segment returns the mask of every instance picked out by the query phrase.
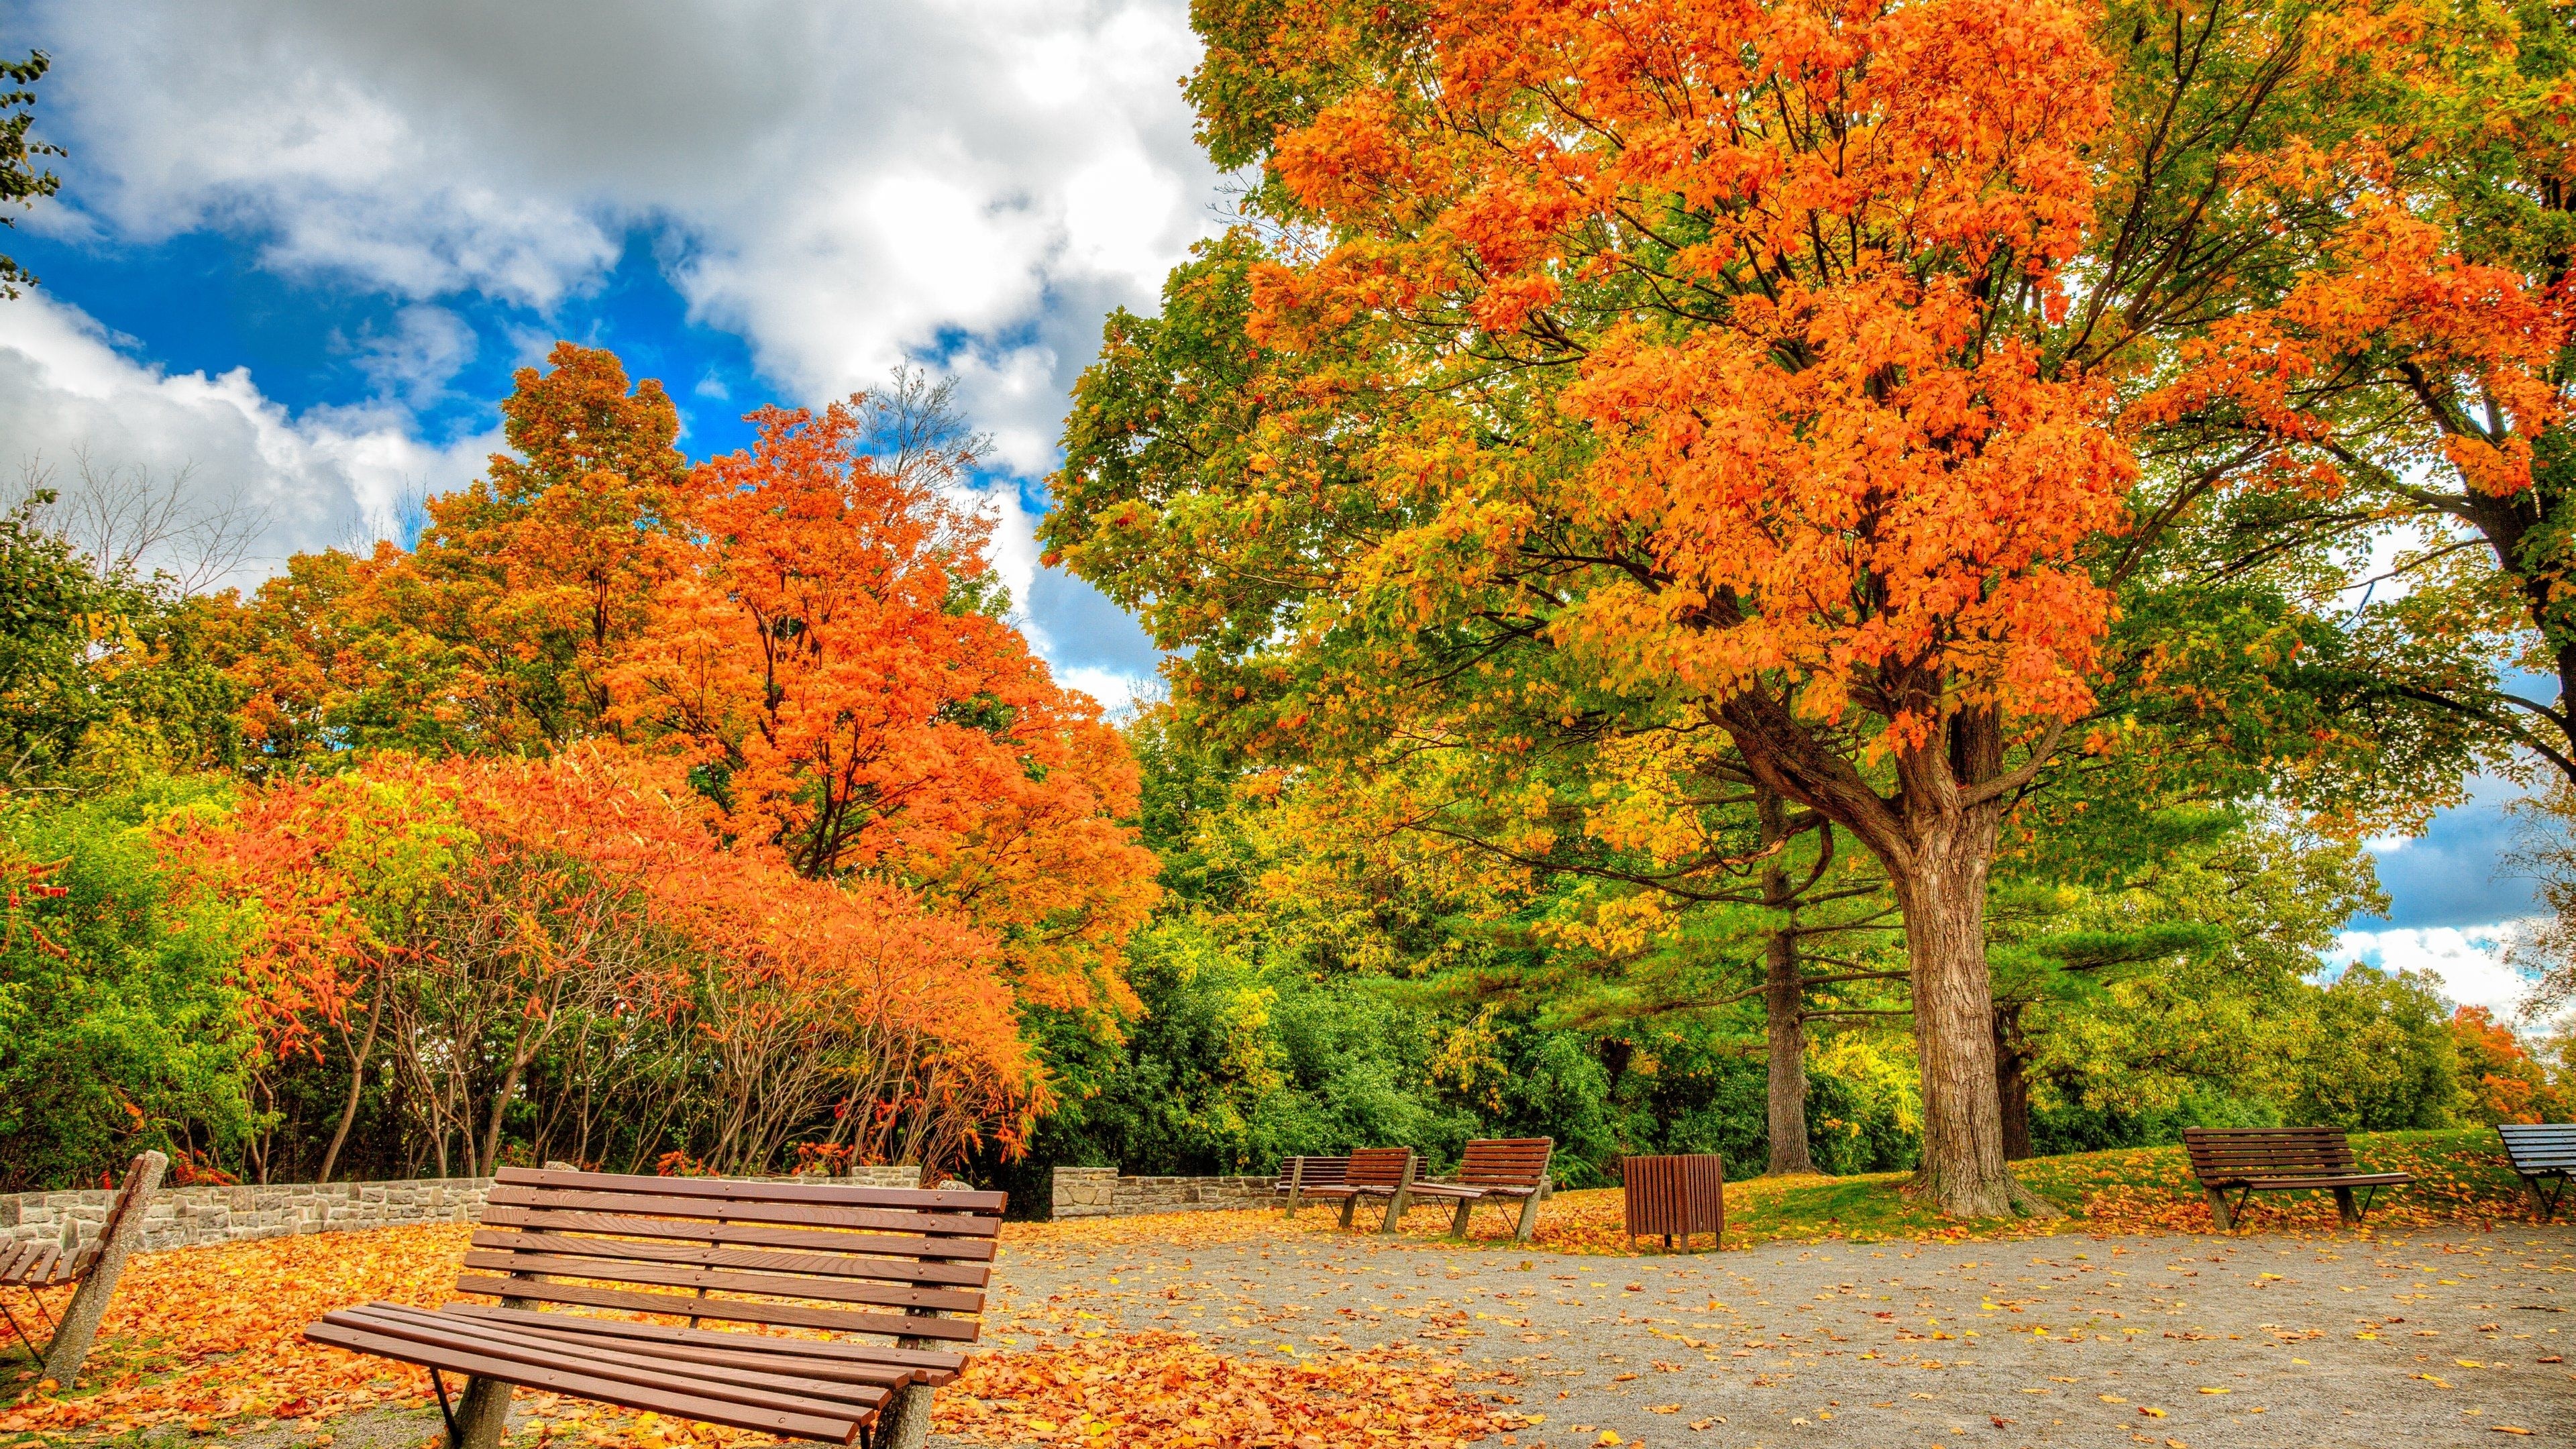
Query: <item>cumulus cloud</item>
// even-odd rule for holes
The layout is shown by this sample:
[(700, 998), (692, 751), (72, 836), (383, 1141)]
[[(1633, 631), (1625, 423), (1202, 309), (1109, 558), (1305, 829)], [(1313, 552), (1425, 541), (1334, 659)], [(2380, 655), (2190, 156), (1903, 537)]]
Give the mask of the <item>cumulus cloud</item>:
[(2516, 922), (2473, 926), (2345, 931), (2338, 936), (2336, 947), (2325, 955), (2330, 976), (2355, 963), (2364, 963), (2392, 971), (2427, 971), (2441, 981), (2443, 993), (2459, 1006), (2485, 1006), (2500, 1019), (2516, 1018), (2533, 980), (2505, 962), (2505, 955), (2518, 929)]
[(1175, 82), (1197, 59), (1182, 0), (913, 0), (848, 7), (825, 0), (465, 0), (438, 6), (353, 6), (333, 0), (35, 0), (33, 28), (56, 53), (46, 123), (74, 152), (62, 228), (147, 240), (205, 227), (259, 238), (269, 262), (424, 302), (464, 291), (546, 308), (598, 281), (638, 225), (678, 237), (674, 279), (700, 320), (742, 332), (765, 372), (809, 402), (869, 384), (906, 356), (952, 364), (1013, 467), (1046, 468), (1070, 373), (1088, 356), (1107, 305), (1150, 302), (1162, 274), (1209, 222), (1214, 176), (1195, 146)]
[(249, 583), (271, 571), (290, 553), (389, 534), (398, 528), (407, 500), (469, 480), (501, 441), (496, 434), (437, 447), (418, 441), (402, 414), (372, 409), (316, 409), (296, 418), (263, 394), (247, 370), (169, 374), (126, 357), (109, 334), (83, 313), (39, 293), (0, 305), (0, 434), (11, 454), (0, 459), (14, 480), (22, 469), (52, 467), (58, 485), (70, 461), (85, 454), (99, 470), (139, 469), (161, 479), (189, 469), (191, 488), (205, 498), (236, 500), (267, 519), (233, 583)]

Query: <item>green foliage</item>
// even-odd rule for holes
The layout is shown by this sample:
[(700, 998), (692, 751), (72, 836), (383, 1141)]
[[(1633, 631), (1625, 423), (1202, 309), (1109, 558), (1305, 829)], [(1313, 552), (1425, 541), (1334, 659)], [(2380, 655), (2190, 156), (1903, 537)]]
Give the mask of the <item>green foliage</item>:
[[(8, 88), (0, 91), (0, 227), (14, 227), (17, 219), (8, 209), (30, 207), (36, 199), (57, 194), (60, 180), (51, 170), (38, 170), (41, 156), (64, 154), (59, 147), (27, 139), (37, 95), (32, 87), (48, 70), (51, 58), (42, 51), (32, 51), (23, 60), (0, 61), (0, 79)], [(38, 280), (13, 259), (0, 255), (0, 298), (16, 299), (20, 284), (32, 285)]]
[(2412, 972), (2386, 973), (2366, 965), (2353, 965), (2326, 989), (2305, 994), (2302, 1011), (2285, 1020), (2270, 1049), (2275, 1085), (2290, 1121), (2372, 1131), (2453, 1126), (2462, 1100), (2448, 1009), (2430, 976)]
[[(251, 1037), (240, 1018), (230, 976), (249, 923), (238, 912), (199, 900), (181, 900), (150, 836), (153, 821), (219, 787), (166, 781), (88, 799), (14, 804), (0, 815), (0, 868), (10, 869), (13, 900), (0, 941), (0, 1192), (84, 1182), (139, 1148), (216, 1156), (242, 1143), (257, 1124), (248, 1089)], [(54, 867), (31, 885), (27, 868)]]
[(0, 786), (55, 785), (72, 780), (131, 781), (147, 770), (230, 764), (238, 753), (239, 728), (230, 715), (239, 698), (229, 683), (202, 655), (194, 613), (174, 607), (159, 588), (122, 575), (103, 576), (63, 539), (40, 526), (37, 516), (54, 495), (40, 490), (0, 517)]

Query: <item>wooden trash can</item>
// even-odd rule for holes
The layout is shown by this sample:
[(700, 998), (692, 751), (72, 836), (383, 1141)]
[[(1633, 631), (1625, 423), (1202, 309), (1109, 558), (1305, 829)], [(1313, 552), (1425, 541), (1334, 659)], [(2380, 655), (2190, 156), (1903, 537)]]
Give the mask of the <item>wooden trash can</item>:
[(1682, 1249), (1688, 1251), (1692, 1234), (1711, 1233), (1714, 1246), (1722, 1246), (1724, 1219), (1722, 1159), (1716, 1153), (1625, 1157), (1622, 1162), (1625, 1227), (1633, 1241), (1646, 1235), (1661, 1236), (1668, 1251), (1678, 1236)]

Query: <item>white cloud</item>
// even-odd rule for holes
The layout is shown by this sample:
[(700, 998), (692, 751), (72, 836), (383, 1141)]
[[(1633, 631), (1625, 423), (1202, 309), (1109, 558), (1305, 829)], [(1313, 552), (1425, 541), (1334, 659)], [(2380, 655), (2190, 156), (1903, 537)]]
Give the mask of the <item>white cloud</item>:
[(634, 225), (677, 236), (675, 278), (699, 320), (740, 330), (771, 378), (808, 403), (873, 383), (903, 356), (959, 358), (972, 405), (1014, 468), (1046, 468), (1072, 370), (1090, 355), (1101, 309), (1151, 302), (1162, 274), (1209, 225), (1215, 175), (1195, 146), (1176, 82), (1197, 60), (1183, 0), (572, 0), (360, 7), (333, 0), (33, 0), (31, 32), (56, 55), (43, 121), (72, 151), (59, 230), (149, 240), (206, 227), (258, 238), (270, 263), (423, 302), (466, 291), (548, 308), (598, 282)]
[(357, 363), (383, 397), (398, 398), (415, 408), (431, 405), (446, 391), (446, 384), (474, 358), (478, 344), (473, 330), (452, 312), (432, 304), (412, 304), (398, 311), (391, 329), (368, 334), (357, 340)]
[(393, 410), (313, 410), (297, 419), (262, 393), (247, 370), (172, 375), (133, 361), (84, 313), (33, 292), (0, 306), (0, 433), (12, 455), (0, 459), (12, 478), (23, 465), (52, 464), (59, 484), (71, 459), (84, 452), (101, 468), (142, 468), (161, 478), (186, 467), (201, 497), (238, 500), (267, 514), (268, 523), (234, 582), (255, 582), (292, 552), (335, 545), (393, 530), (407, 498), (456, 486), (473, 476), (500, 442), (496, 434), (435, 448), (413, 437), (407, 416)]
[(2336, 946), (2324, 955), (2331, 975), (2358, 961), (2389, 971), (2427, 971), (2441, 981), (2443, 993), (2457, 1005), (2487, 1007), (2500, 1021), (2516, 1018), (2532, 981), (2503, 959), (2519, 927), (2511, 921), (2470, 927), (2401, 928), (2339, 933)]

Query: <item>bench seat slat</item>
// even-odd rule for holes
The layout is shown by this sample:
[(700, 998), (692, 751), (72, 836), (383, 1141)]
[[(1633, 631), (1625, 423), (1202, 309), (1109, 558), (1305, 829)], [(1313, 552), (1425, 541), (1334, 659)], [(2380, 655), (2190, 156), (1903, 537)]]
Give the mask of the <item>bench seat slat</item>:
[(799, 1412), (832, 1412), (831, 1405), (871, 1414), (889, 1397), (886, 1387), (794, 1373), (785, 1357), (767, 1361), (761, 1355), (740, 1355), (741, 1364), (712, 1365), (649, 1345), (622, 1344), (574, 1335), (532, 1335), (510, 1326), (461, 1315), (449, 1315), (382, 1302), (329, 1314), (324, 1321), (429, 1343), (468, 1347), (484, 1344), (496, 1355), (549, 1363), (564, 1355), (603, 1365), (608, 1376), (649, 1384), (673, 1380), (672, 1386), (713, 1398)]
[(738, 1299), (701, 1298), (665, 1293), (645, 1293), (584, 1287), (525, 1277), (479, 1278), (470, 1274), (459, 1277), (456, 1291), (681, 1317), (864, 1333), (971, 1341), (977, 1336), (974, 1321), (824, 1309)]
[(988, 1281), (995, 1244), (991, 1240), (940, 1239), (936, 1250), (945, 1261), (921, 1259), (924, 1239), (886, 1234), (651, 1217), (630, 1214), (501, 1205), (487, 1208), (479, 1222), (485, 1227), (517, 1227), (554, 1232), (575, 1232), (813, 1250), (866, 1257), (881, 1267), (873, 1276), (888, 1280), (981, 1287)]
[(2202, 1178), (2209, 1186), (2294, 1190), (2339, 1187), (2410, 1185), (2414, 1180), (2413, 1175), (2402, 1173), (2381, 1173), (2377, 1174), (2337, 1174), (2321, 1175), (2261, 1174), (2230, 1177)]
[(855, 1413), (840, 1415), (767, 1409), (603, 1376), (573, 1366), (581, 1361), (568, 1358), (556, 1365), (529, 1362), (471, 1348), (429, 1344), (375, 1330), (334, 1323), (327, 1319), (306, 1327), (305, 1336), (314, 1341), (375, 1356), (715, 1424), (823, 1442), (850, 1444), (868, 1416)]
[(448, 1305), (441, 1311), (545, 1328), (564, 1326), (588, 1334), (659, 1342), (734, 1347), (750, 1344), (784, 1345), (789, 1352), (861, 1365), (880, 1364), (934, 1375), (934, 1382), (943, 1382), (964, 1367), (964, 1354), (928, 1349), (911, 1349), (842, 1340), (793, 1338), (740, 1332), (696, 1329), (628, 1320), (507, 1308), (489, 1304), (461, 1302)]
[[(886, 1392), (917, 1381), (929, 1382), (928, 1372), (896, 1365), (863, 1363), (796, 1353), (787, 1347), (797, 1341), (739, 1332), (718, 1335), (735, 1341), (728, 1347), (689, 1341), (637, 1340), (623, 1336), (588, 1332), (559, 1325), (585, 1321), (563, 1313), (540, 1315), (554, 1322), (516, 1322), (491, 1320), (450, 1307), (439, 1315), (447, 1321), (483, 1323), (493, 1331), (602, 1349), (641, 1352), (656, 1360), (669, 1360), (703, 1366), (740, 1368), (838, 1384), (870, 1386)], [(881, 1403), (881, 1396), (866, 1402)]]

